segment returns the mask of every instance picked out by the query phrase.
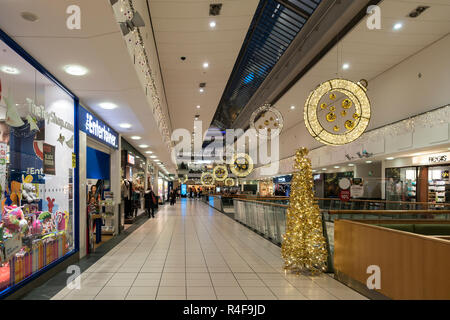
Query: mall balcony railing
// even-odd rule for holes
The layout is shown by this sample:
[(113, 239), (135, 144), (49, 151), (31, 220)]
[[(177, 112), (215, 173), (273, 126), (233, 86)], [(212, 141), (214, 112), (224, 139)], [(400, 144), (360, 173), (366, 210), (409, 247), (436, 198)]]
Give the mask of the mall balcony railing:
[[(450, 203), (445, 203), (445, 209), (435, 210), (423, 210), (419, 209), (405, 210), (383, 210), (379, 209), (371, 210), (365, 210), (361, 209), (357, 210), (348, 209), (340, 210), (320, 209), (322, 217), (324, 235), (327, 241), (329, 256), (329, 272), (333, 272), (334, 234), (334, 220), (348, 220), (386, 223), (390, 221), (397, 222), (400, 220), (405, 223), (410, 223), (419, 221), (436, 222), (450, 222)], [(286, 204), (275, 203), (268, 200), (264, 201), (241, 198), (233, 198), (234, 210), (234, 219), (276, 244), (281, 245), (286, 229), (286, 212), (289, 206)], [(211, 200), (215, 198), (217, 203), (221, 203), (219, 197), (210, 197)], [(435, 204), (429, 203), (430, 208)], [(316, 201), (320, 206), (320, 199)]]

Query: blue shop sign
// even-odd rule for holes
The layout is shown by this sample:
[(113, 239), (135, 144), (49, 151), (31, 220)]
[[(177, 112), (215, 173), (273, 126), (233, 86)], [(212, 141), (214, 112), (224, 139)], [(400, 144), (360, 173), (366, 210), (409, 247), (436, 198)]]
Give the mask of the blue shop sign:
[(273, 179), (273, 183), (277, 184), (284, 183), (290, 183), (292, 179), (292, 175), (288, 175), (279, 177)]
[(81, 131), (101, 142), (118, 150), (118, 140), (119, 138), (118, 133), (111, 128), (102, 121), (98, 119), (84, 108), (80, 106), (79, 109), (79, 127)]

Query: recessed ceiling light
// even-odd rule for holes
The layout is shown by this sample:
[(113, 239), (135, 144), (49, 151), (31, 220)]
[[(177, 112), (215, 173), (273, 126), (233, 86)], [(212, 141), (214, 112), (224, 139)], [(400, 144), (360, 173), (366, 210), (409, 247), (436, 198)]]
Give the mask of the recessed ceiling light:
[(396, 158), (392, 157), (388, 157), (388, 158), (385, 159), (387, 160), (394, 160)]
[(326, 168), (321, 169), (324, 171), (325, 171), (328, 169)]
[(147, 151), (144, 153), (149, 154), (153, 154), (153, 152), (151, 151)]
[(339, 169), (341, 167), (339, 166), (334, 166), (335, 169)]
[(203, 64), (203, 68), (205, 68), (205, 69), (209, 67), (209, 63), (208, 62), (204, 62)]
[(368, 164), (371, 164), (373, 162), (369, 160), (365, 162)]
[(121, 128), (128, 129), (132, 127), (132, 125), (128, 123), (123, 123), (119, 125)]
[(71, 75), (78, 76), (82, 76), (88, 73), (88, 71), (85, 67), (78, 65), (66, 65), (64, 68), (65, 72)]
[(196, 108), (199, 109), (202, 107), (199, 105), (197, 105)]
[(293, 104), (290, 108), (292, 110), (294, 110), (296, 108)]
[(354, 167), (356, 165), (352, 164), (348, 164), (349, 167)]
[(145, 144), (142, 144), (138, 146), (141, 148), (148, 148), (149, 146)]
[(203, 87), (202, 89), (201, 87), (199, 90), (200, 93), (203, 93), (204, 91)]
[(347, 63), (345, 63), (344, 65), (343, 63), (342, 69), (344, 70), (348, 70), (350, 67), (351, 66)]
[(155, 159), (158, 157), (154, 155), (152, 156), (150, 156), (150, 158)]
[(399, 22), (400, 23), (396, 23), (393, 27), (394, 30), (399, 30), (403, 28), (403, 24)]
[(215, 21), (211, 21), (209, 25), (210, 25), (211, 28), (215, 28), (216, 26), (216, 22)]
[(139, 136), (132, 136), (131, 139), (134, 140), (138, 140), (143, 139)]
[(108, 102), (102, 102), (104, 103), (100, 103), (99, 106), (103, 109), (108, 110), (112, 110), (117, 108), (118, 106), (116, 104)]
[(1, 69), (2, 72), (9, 74), (19, 74), (20, 72), (17, 68), (9, 66), (2, 66)]

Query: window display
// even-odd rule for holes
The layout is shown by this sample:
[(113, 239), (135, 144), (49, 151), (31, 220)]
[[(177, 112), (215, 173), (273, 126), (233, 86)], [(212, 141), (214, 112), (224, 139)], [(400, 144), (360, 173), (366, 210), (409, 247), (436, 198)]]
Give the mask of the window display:
[(21, 57), (0, 41), (0, 64), (12, 66), (18, 70), (15, 74), (0, 73), (0, 183), (1, 205), (0, 236), (0, 290), (8, 289), (45, 267), (74, 250), (74, 170), (72, 166), (72, 160), (74, 152), (74, 99), (57, 85), (49, 80)]
[(405, 168), (386, 168), (386, 200), (393, 201), (402, 201), (415, 202), (417, 199), (417, 179), (418, 175), (417, 171), (417, 167), (409, 167)]
[[(450, 202), (450, 186), (449, 175), (450, 167), (446, 166), (447, 167), (430, 167), (428, 171), (428, 201), (434, 203), (438, 204)], [(444, 208), (444, 206), (436, 206), (436, 208)]]

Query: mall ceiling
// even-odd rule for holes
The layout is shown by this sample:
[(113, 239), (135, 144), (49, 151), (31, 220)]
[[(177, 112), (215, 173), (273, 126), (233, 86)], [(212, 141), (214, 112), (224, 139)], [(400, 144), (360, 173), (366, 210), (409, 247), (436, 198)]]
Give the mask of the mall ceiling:
[[(141, 152), (152, 150), (166, 166), (170, 173), (175, 173), (176, 166), (172, 164), (169, 153), (158, 130), (145, 96), (114, 15), (109, 1), (79, 0), (75, 3), (81, 7), (82, 24), (80, 30), (69, 30), (66, 26), (66, 8), (75, 1), (65, 0), (1, 0), (0, 17), (0, 28), (6, 32), (48, 70), (78, 96), (83, 104), (92, 110), (120, 133)], [(64, 72), (63, 67), (69, 64), (79, 64), (90, 70), (85, 76), (77, 77)], [(24, 20), (21, 16), (21, 12), (31, 12), (38, 16), (38, 20), (34, 22)], [(114, 102), (119, 108), (112, 110), (104, 110), (98, 105), (102, 102)], [(122, 122), (132, 124), (131, 129), (124, 129), (119, 126)], [(129, 138), (135, 135), (143, 137), (137, 142)], [(150, 24), (148, 14), (143, 12), (143, 18)], [(139, 148), (139, 144), (146, 144), (150, 148)]]

